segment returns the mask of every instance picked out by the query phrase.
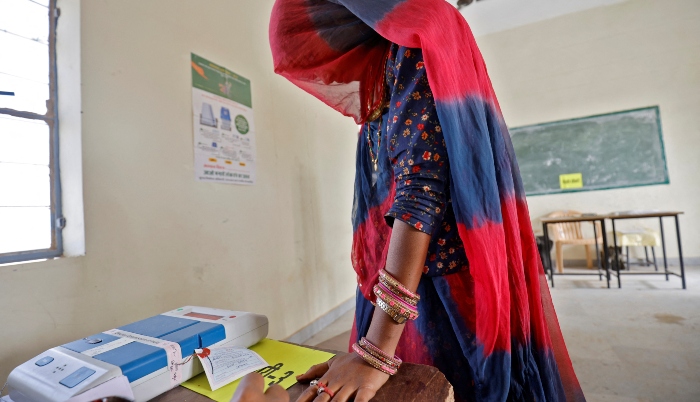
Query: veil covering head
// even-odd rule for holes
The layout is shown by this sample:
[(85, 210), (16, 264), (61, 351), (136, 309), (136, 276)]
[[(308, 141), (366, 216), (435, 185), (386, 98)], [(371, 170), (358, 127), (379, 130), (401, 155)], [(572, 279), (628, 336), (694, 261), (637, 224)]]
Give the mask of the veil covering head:
[(353, 117), (358, 124), (364, 122), (371, 110), (377, 107), (382, 97), (383, 60), (386, 56), (390, 43), (345, 7), (326, 0), (311, 0), (307, 1), (276, 2), (270, 29), (270, 39), (275, 59), (275, 71), (344, 115)]
[[(275, 71), (344, 115), (353, 117), (357, 123), (364, 123), (382, 101), (384, 65), (391, 43), (422, 50), (426, 70), (449, 155), (451, 196), (459, 233), (469, 261), (469, 272), (445, 275), (460, 313), (452, 318), (455, 327), (475, 333), (474, 345), (461, 344), (481, 393), (476, 401), (531, 400), (527, 395), (540, 395), (547, 401), (585, 401), (571, 363), (560, 329), (535, 241), (521, 179), (510, 137), (488, 75), (484, 61), (468, 24), (457, 10), (444, 0), (276, 0), (271, 16), (270, 39)], [(361, 284), (373, 284), (385, 261), (371, 261), (360, 255), (353, 255), (353, 263)], [(361, 286), (362, 294), (370, 300), (372, 286)]]

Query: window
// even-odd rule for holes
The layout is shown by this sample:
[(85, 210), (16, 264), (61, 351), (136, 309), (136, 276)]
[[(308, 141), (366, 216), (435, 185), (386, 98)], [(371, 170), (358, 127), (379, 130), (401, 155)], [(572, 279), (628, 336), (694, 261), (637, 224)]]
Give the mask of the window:
[(65, 223), (62, 216), (58, 153), (58, 123), (55, 36), (58, 14), (55, 0), (1, 0), (0, 5), (0, 263), (49, 258), (62, 255), (63, 249), (61, 230)]

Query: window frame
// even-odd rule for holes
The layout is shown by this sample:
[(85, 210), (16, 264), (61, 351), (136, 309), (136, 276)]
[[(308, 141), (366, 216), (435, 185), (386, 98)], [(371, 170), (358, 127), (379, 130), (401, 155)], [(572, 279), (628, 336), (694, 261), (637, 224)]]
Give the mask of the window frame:
[(47, 102), (47, 111), (43, 116), (36, 113), (5, 108), (0, 108), (0, 114), (34, 120), (44, 121), (49, 127), (49, 139), (50, 143), (49, 150), (50, 157), (49, 164), (50, 173), (51, 197), (50, 217), (51, 223), (51, 246), (46, 249), (29, 250), (5, 253), (0, 253), (0, 264), (13, 263), (59, 257), (63, 255), (63, 241), (62, 230), (65, 226), (66, 221), (63, 215), (59, 155), (58, 93), (56, 51), (56, 30), (60, 13), (57, 7), (57, 0), (50, 0), (48, 8), (49, 26), (49, 41), (48, 45), (49, 57), (49, 98)]

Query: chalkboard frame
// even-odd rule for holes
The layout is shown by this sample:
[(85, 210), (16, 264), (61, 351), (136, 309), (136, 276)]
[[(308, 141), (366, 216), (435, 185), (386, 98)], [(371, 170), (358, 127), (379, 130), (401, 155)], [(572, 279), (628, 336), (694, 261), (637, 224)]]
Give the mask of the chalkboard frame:
[(659, 105), (651, 106), (619, 111), (608, 113), (604, 113), (573, 118), (528, 125), (509, 128), (510, 133), (519, 129), (538, 128), (565, 123), (591, 119), (635, 112), (653, 110), (655, 114), (657, 128), (660, 146), (661, 157), (663, 162), (663, 167), (664, 179), (657, 182), (632, 184), (626, 185), (614, 185), (603, 187), (588, 188), (584, 187), (572, 189), (561, 189), (549, 191), (533, 192), (526, 192), (526, 196), (540, 196), (569, 193), (574, 193), (592, 191), (599, 191), (657, 185), (666, 185), (670, 184), (670, 179), (666, 154), (665, 145), (663, 139), (663, 128), (661, 122)]

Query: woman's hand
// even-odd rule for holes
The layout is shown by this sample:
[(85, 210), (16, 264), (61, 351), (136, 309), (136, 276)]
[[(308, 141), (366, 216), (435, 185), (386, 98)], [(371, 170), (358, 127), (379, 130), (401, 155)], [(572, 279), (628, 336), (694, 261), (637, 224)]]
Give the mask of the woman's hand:
[[(324, 392), (317, 396), (318, 386), (311, 386), (298, 398), (296, 402), (345, 402), (354, 396), (355, 402), (366, 402), (373, 398), (379, 389), (386, 383), (390, 376), (372, 367), (354, 352), (343, 356), (337, 356), (328, 362), (314, 366), (304, 374), (297, 377), (298, 381), (306, 382), (319, 378), (319, 382), (327, 386), (334, 395), (332, 398)], [(431, 237), (400, 220), (396, 220), (392, 230), (386, 266), (386, 270), (405, 286), (413, 292), (418, 288)], [(390, 356), (394, 355), (405, 325), (396, 322), (380, 308), (375, 308), (369, 329), (366, 335), (367, 340)]]
[[(354, 352), (343, 356), (333, 358), (328, 362), (313, 366), (304, 374), (297, 377), (297, 381), (306, 382), (319, 378), (319, 382), (324, 384), (334, 393), (333, 402), (345, 402), (354, 396), (355, 402), (366, 402), (373, 398), (378, 390), (384, 385), (390, 376), (372, 367)], [(297, 402), (326, 402), (331, 400), (330, 394), (324, 392), (317, 396), (318, 387), (312, 386), (298, 397)]]
[(255, 372), (247, 375), (242, 379), (230, 402), (289, 402), (289, 395), (280, 385), (274, 385), (268, 388), (267, 392), (263, 392), (264, 388), (264, 379), (260, 374)]

